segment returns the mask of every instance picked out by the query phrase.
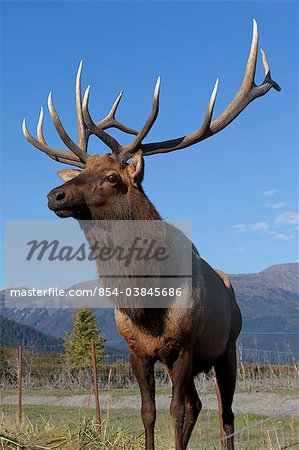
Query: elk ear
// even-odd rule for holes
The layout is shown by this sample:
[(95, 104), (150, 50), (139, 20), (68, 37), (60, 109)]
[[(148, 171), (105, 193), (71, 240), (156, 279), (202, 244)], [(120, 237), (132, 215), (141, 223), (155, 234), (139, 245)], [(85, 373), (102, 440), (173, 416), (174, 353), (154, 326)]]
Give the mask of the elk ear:
[(142, 150), (140, 150), (134, 154), (131, 159), (131, 161), (127, 168), (129, 175), (134, 186), (137, 187), (140, 185), (143, 179), (144, 173), (144, 161), (143, 157)]
[(69, 181), (74, 178), (81, 174), (82, 171), (74, 169), (64, 169), (66, 170), (61, 170), (57, 172), (57, 175), (65, 182)]

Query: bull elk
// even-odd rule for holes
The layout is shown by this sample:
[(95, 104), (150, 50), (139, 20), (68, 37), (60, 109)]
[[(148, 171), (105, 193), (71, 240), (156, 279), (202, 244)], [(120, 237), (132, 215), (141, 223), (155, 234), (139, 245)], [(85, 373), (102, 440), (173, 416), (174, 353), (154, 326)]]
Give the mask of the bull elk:
[[(82, 223), (86, 220), (151, 220), (162, 221), (161, 217), (142, 189), (144, 169), (144, 156), (181, 150), (212, 136), (226, 127), (255, 99), (264, 95), (272, 88), (279, 91), (280, 87), (272, 80), (268, 63), (264, 51), (260, 50), (266, 77), (260, 86), (255, 84), (255, 76), (258, 47), (258, 29), (254, 19), (251, 47), (242, 85), (232, 101), (216, 120), (211, 121), (218, 87), (218, 79), (211, 95), (203, 122), (199, 129), (182, 137), (159, 142), (143, 143), (158, 116), (160, 83), (159, 77), (154, 92), (152, 110), (142, 129), (138, 132), (119, 122), (114, 116), (122, 96), (121, 91), (106, 118), (94, 123), (88, 108), (90, 87), (86, 89), (83, 99), (81, 93), (81, 62), (76, 79), (76, 105), (78, 128), (78, 144), (74, 142), (66, 132), (56, 111), (50, 94), (48, 100), (49, 111), (55, 127), (62, 141), (71, 151), (57, 149), (48, 145), (43, 135), (43, 110), (41, 110), (37, 128), (37, 139), (28, 132), (25, 119), (23, 123), (23, 133), (30, 143), (56, 161), (78, 167), (83, 170), (72, 169), (62, 170), (57, 173), (65, 183), (48, 193), (48, 207), (60, 217), (73, 217)], [(192, 288), (184, 291), (191, 302), (191, 308), (140, 308), (135, 311), (131, 308), (115, 307), (115, 317), (118, 328), (131, 349), (131, 363), (140, 388), (142, 401), (141, 414), (145, 430), (145, 449), (154, 450), (154, 431), (156, 415), (155, 401), (154, 365), (158, 360), (165, 364), (172, 382), (172, 396), (170, 410), (174, 425), (176, 450), (186, 449), (201, 408), (201, 403), (194, 384), (194, 376), (203, 371), (208, 371), (214, 366), (221, 396), (223, 429), (226, 434), (224, 448), (233, 449), (234, 416), (232, 406), (236, 377), (236, 350), (235, 343), (241, 329), (241, 316), (230, 281), (224, 273), (210, 267), (199, 255), (193, 246), (192, 255)], [(87, 153), (88, 140), (91, 135), (95, 135), (110, 148), (111, 153), (102, 155), (91, 155)], [(136, 136), (130, 144), (122, 145), (105, 130), (113, 127)], [(87, 237), (92, 242), (91, 235), (85, 230)], [(102, 265), (97, 261), (99, 273)]]

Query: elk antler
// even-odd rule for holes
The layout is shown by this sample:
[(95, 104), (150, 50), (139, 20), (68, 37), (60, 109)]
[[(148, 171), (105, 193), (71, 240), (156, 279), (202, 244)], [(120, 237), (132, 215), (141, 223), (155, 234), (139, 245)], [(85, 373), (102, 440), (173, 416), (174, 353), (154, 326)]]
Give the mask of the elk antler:
[(159, 102), (160, 80), (159, 76), (156, 85), (153, 99), (152, 112), (139, 133), (136, 132), (136, 137), (132, 143), (125, 146), (121, 146), (116, 139), (112, 137), (103, 130), (103, 128), (94, 123), (90, 115), (88, 108), (89, 95), (90, 91), (90, 86), (87, 87), (84, 97), (83, 102), (83, 111), (84, 119), (92, 134), (94, 134), (98, 137), (108, 146), (109, 146), (118, 161), (123, 162), (128, 159), (139, 149), (142, 141), (147, 135), (152, 127), (158, 115)]
[[(51, 92), (48, 98), (48, 106), (51, 117), (55, 127), (60, 137), (64, 143), (71, 151), (62, 150), (52, 147), (47, 144), (43, 134), (43, 108), (41, 108), (37, 128), (37, 139), (28, 132), (25, 119), (24, 118), (22, 128), (25, 136), (28, 141), (37, 148), (47, 154), (53, 159), (59, 162), (79, 167), (84, 168), (88, 158), (90, 156), (87, 152), (88, 140), (91, 132), (86, 125), (83, 118), (82, 107), (81, 82), (82, 62), (81, 60), (76, 77), (76, 108), (78, 128), (78, 145), (76, 145), (66, 132), (56, 111), (53, 102)], [(107, 116), (96, 124), (97, 127), (104, 130), (113, 127), (130, 134), (138, 134), (138, 132), (122, 124), (115, 119), (116, 111), (122, 96), (122, 91), (117, 98)]]
[(261, 50), (263, 64), (265, 73), (265, 77), (263, 83), (258, 86), (254, 82), (258, 49), (258, 30), (256, 22), (254, 18), (253, 23), (253, 33), (250, 52), (242, 84), (238, 92), (232, 101), (217, 119), (212, 122), (212, 116), (218, 88), (218, 78), (214, 86), (202, 125), (199, 129), (185, 136), (165, 141), (152, 143), (142, 144), (142, 140), (146, 137), (152, 126), (158, 114), (160, 79), (157, 82), (154, 95), (152, 111), (142, 129), (131, 144), (122, 147), (116, 140), (106, 133), (92, 121), (88, 108), (88, 104), (90, 87), (86, 90), (83, 101), (83, 113), (84, 119), (91, 132), (100, 138), (105, 144), (109, 146), (116, 159), (121, 163), (126, 162), (140, 148), (145, 156), (160, 153), (165, 153), (185, 148), (201, 141), (219, 132), (232, 122), (242, 111), (250, 103), (257, 98), (264, 95), (273, 87), (275, 90), (280, 91), (280, 87), (276, 82), (272, 80), (269, 67), (264, 51)]
[(211, 123), (212, 115), (218, 87), (218, 80), (217, 80), (211, 96), (204, 120), (201, 128), (192, 133), (182, 137), (166, 141), (145, 144), (141, 146), (142, 150), (145, 155), (150, 155), (158, 153), (165, 153), (185, 148), (203, 140), (219, 132), (232, 122), (246, 107), (250, 103), (257, 98), (266, 94), (272, 87), (277, 91), (282, 90), (276, 82), (272, 80), (268, 63), (266, 57), (265, 52), (261, 49), (262, 58), (265, 74), (262, 84), (258, 86), (255, 83), (255, 76), (258, 47), (258, 30), (256, 20), (253, 18), (253, 33), (250, 52), (248, 59), (244, 77), (242, 84), (237, 94), (231, 102), (218, 118)]
[[(185, 136), (165, 141), (143, 144), (142, 142), (148, 134), (157, 118), (159, 106), (160, 76), (157, 81), (153, 98), (152, 110), (140, 133), (122, 124), (115, 119), (115, 114), (122, 96), (122, 90), (107, 116), (96, 124), (92, 119), (88, 109), (90, 86), (87, 87), (82, 103), (81, 88), (81, 78), (82, 62), (80, 63), (76, 80), (76, 104), (78, 128), (78, 146), (74, 143), (65, 131), (53, 104), (51, 92), (48, 99), (48, 106), (55, 127), (62, 140), (72, 153), (48, 146), (44, 138), (42, 129), (43, 123), (43, 110), (41, 109), (37, 130), (37, 139), (30, 135), (27, 129), (25, 119), (23, 123), (23, 133), (30, 143), (57, 161), (77, 166), (84, 167), (88, 158), (87, 147), (89, 137), (92, 133), (98, 137), (112, 150), (112, 154), (119, 163), (124, 164), (135, 153), (141, 148), (145, 156), (160, 153), (165, 153), (185, 148), (201, 141), (219, 132), (231, 123), (253, 100), (266, 94), (272, 87), (279, 92), (280, 86), (272, 80), (268, 63), (264, 52), (261, 48), (262, 58), (265, 74), (262, 84), (257, 86), (254, 81), (255, 76), (258, 47), (258, 31), (257, 24), (254, 18), (253, 23), (253, 33), (250, 51), (243, 81), (241, 87), (232, 101), (217, 119), (212, 122), (212, 118), (218, 87), (218, 78), (215, 84), (202, 125), (199, 129)], [(124, 132), (136, 135), (132, 143), (124, 146), (120, 145), (116, 139), (108, 134), (105, 130), (112, 127), (117, 128)]]

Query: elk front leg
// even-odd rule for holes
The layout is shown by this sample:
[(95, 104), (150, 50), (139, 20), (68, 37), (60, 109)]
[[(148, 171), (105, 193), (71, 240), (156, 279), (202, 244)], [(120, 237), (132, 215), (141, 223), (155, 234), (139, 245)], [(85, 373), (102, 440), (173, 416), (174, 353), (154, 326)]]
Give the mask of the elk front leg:
[[(184, 439), (184, 429), (185, 407), (185, 394), (190, 383), (192, 359), (191, 353), (189, 349), (182, 349), (177, 359), (170, 369), (172, 381), (172, 398), (170, 408), (170, 413), (173, 420), (175, 436), (175, 450), (185, 450)], [(186, 437), (190, 433), (186, 429), (185, 433)]]
[(194, 380), (192, 378), (186, 390), (185, 397), (185, 412), (183, 428), (183, 445), (184, 449), (186, 449), (192, 432), (197, 420), (197, 419), (202, 407), (202, 404), (199, 398), (194, 384)]
[(141, 358), (132, 352), (131, 355), (131, 365), (138, 382), (140, 388), (142, 404), (141, 407), (141, 414), (145, 431), (145, 450), (154, 450), (154, 430), (156, 417), (155, 396), (154, 366), (155, 361), (147, 358)]

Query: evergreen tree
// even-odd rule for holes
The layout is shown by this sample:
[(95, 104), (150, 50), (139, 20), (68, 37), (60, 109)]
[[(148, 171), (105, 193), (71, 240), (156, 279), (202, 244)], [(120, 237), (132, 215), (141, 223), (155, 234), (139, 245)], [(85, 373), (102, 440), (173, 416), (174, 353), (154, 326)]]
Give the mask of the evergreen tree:
[(96, 318), (91, 309), (87, 308), (79, 308), (73, 316), (73, 328), (71, 332), (66, 332), (66, 336), (64, 340), (64, 345), (66, 354), (66, 358), (70, 366), (74, 369), (83, 369), (92, 367), (91, 344), (94, 341), (96, 348), (97, 363), (99, 364), (103, 356), (104, 343), (106, 339), (97, 325)]

